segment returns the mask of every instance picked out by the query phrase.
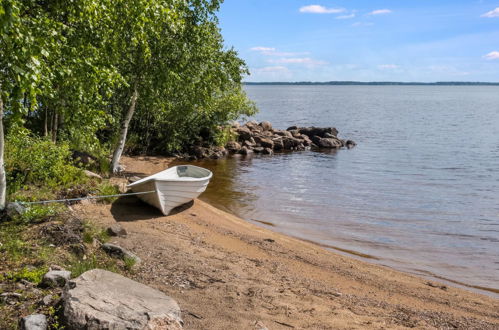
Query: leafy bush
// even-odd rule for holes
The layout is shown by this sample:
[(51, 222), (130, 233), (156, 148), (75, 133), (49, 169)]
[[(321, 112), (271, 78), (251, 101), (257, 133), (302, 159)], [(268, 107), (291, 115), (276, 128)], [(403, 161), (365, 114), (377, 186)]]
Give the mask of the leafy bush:
[[(115, 195), (120, 194), (119, 188), (115, 185), (113, 185), (108, 183), (104, 183), (100, 185), (97, 187), (98, 195), (103, 196)], [(115, 199), (116, 201), (117, 197), (106, 197), (108, 198), (103, 198), (98, 200), (104, 203), (112, 203)]]
[(70, 157), (71, 154), (68, 145), (63, 143), (57, 145), (46, 139), (31, 136), (26, 129), (14, 129), (7, 137), (5, 155), (6, 161), (5, 166), (7, 173), (8, 192), (10, 194), (28, 185), (46, 186), (50, 188), (62, 187), (66, 187), (73, 184), (83, 182), (85, 178), (81, 170), (72, 165)]

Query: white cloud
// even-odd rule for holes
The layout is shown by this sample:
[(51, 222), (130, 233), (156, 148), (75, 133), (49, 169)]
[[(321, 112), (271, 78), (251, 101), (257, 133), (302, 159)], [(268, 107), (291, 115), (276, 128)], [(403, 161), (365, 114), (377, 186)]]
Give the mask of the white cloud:
[(367, 14), (368, 15), (379, 15), (388, 14), (392, 13), (392, 10), (388, 9), (378, 9), (380, 10), (375, 10)]
[(252, 47), (250, 50), (254, 51), (263, 52), (275, 51), (277, 49), (270, 47), (256, 46), (258, 47)]
[(250, 71), (252, 71), (258, 73), (280, 73), (285, 72), (285, 73), (289, 72), (289, 69), (287, 67), (283, 66), (266, 66), (268, 67), (257, 68)]
[(499, 58), (499, 51), (493, 51), (489, 53), (484, 56), (485, 59), (492, 60), (498, 60)]
[(328, 64), (327, 62), (319, 60), (317, 60), (307, 57), (303, 58), (283, 58), (279, 59), (269, 60), (270, 63), (283, 64), (301, 64), (307, 66), (320, 66)]
[(300, 12), (303, 13), (324, 14), (335, 14), (345, 12), (345, 8), (329, 8), (319, 5), (307, 5), (309, 6), (304, 6), (299, 9)]
[(277, 51), (277, 49), (272, 47), (268, 47), (256, 46), (258, 47), (253, 47), (249, 49), (252, 51), (254, 51), (258, 52), (263, 55), (270, 56), (276, 56), (285, 57), (298, 56), (307, 55), (310, 53), (308, 52), (285, 52)]
[(378, 68), (383, 70), (386, 69), (390, 69), (388, 70), (394, 69), (398, 69), (399, 67), (398, 65), (394, 64), (381, 64), (383, 65), (378, 65)]
[(480, 16), (483, 17), (491, 18), (495, 17), (499, 17), (499, 7), (493, 10), (486, 13)]
[(336, 19), (351, 19), (356, 17), (356, 16), (355, 12), (350, 13), (352, 14), (337, 16)]

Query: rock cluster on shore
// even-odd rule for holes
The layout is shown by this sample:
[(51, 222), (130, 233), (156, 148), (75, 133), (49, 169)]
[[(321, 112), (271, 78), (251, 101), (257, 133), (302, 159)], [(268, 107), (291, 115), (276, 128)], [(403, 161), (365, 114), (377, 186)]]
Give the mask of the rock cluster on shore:
[(343, 140), (339, 138), (337, 129), (332, 127), (302, 127), (292, 126), (285, 130), (274, 129), (271, 123), (267, 121), (260, 122), (250, 121), (243, 125), (236, 122), (232, 125), (231, 129), (235, 136), (235, 140), (229, 142), (223, 147), (217, 147), (213, 148), (198, 146), (194, 147), (191, 153), (191, 157), (200, 159), (205, 158), (211, 158), (215, 159), (224, 157), (228, 154), (236, 154), (249, 155), (254, 153), (259, 154), (271, 155), (275, 152), (314, 149), (337, 149), (345, 147), (349, 149), (357, 145), (353, 140)]

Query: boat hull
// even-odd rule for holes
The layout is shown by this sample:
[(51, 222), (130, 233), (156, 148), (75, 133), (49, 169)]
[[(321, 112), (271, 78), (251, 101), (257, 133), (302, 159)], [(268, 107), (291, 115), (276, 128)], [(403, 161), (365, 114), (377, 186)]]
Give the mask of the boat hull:
[(168, 215), (174, 208), (189, 202), (196, 198), (205, 191), (212, 177), (212, 173), (206, 169), (190, 165), (183, 165), (174, 167), (138, 181), (128, 186), (134, 192), (143, 192), (154, 191), (151, 193), (137, 196), (145, 202), (159, 209), (164, 215)]

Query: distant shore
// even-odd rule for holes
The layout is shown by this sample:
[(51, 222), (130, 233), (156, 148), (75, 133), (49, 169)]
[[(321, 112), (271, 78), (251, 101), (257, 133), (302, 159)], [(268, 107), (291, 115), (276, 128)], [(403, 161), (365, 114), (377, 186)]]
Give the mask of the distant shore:
[(499, 82), (455, 82), (451, 81), (443, 82), (399, 82), (381, 81), (377, 82), (345, 81), (310, 82), (303, 81), (301, 82), (244, 82), (244, 85), (289, 85), (293, 86), (296, 85), (341, 85), (378, 86), (445, 86), (499, 86)]

